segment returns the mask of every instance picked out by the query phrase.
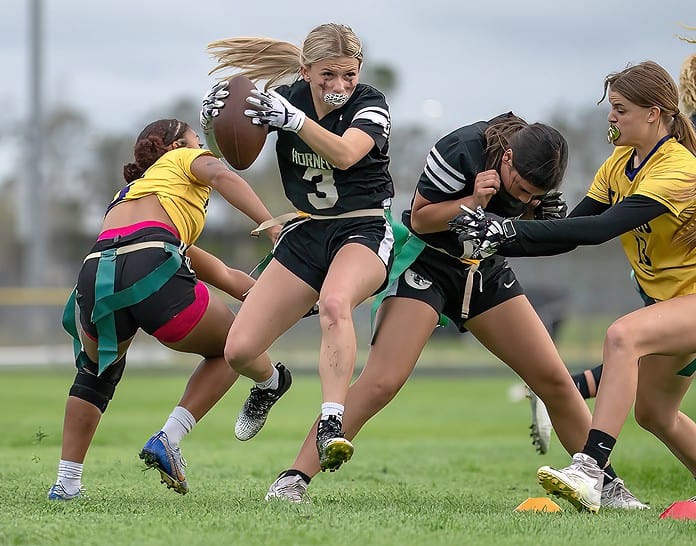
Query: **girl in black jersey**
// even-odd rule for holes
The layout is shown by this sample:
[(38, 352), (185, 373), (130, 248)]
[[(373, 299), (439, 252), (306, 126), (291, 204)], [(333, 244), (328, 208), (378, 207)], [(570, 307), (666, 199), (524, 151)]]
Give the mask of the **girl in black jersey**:
[[(493, 353), (519, 374), (546, 403), (561, 441), (570, 453), (579, 448), (589, 428), (590, 412), (576, 388), (542, 321), (531, 306), (513, 272), (503, 258), (490, 259), (479, 263), (460, 259), (462, 248), (456, 236), (448, 230), (448, 223), (464, 205), (478, 205), (507, 216), (556, 217), (564, 208), (557, 189), (561, 182), (567, 162), (567, 143), (556, 130), (543, 124), (529, 124), (509, 112), (495, 118), (459, 128), (438, 141), (430, 152), (413, 197), (411, 209), (404, 212), (403, 219), (410, 235), (396, 259), (378, 314), (372, 346), (363, 372), (348, 392), (344, 422), (345, 434), (351, 439), (366, 422), (391, 400), (409, 377), (424, 347), (443, 314), (463, 331), (468, 330)], [(284, 472), (271, 486), (267, 495), (301, 503), (310, 478), (318, 472), (319, 464), (307, 438), (291, 470)]]
[[(285, 194), (297, 210), (296, 218), (286, 222), (273, 252), (273, 257), (247, 298), (229, 334), (224, 356), (235, 370), (256, 382), (238, 417), (234, 433), (241, 440), (248, 440), (261, 429), (273, 404), (290, 387), (291, 375), (283, 366), (258, 366), (256, 358), (317, 303), (322, 333), (319, 366), (323, 400), (315, 444), (322, 469), (334, 470), (352, 457), (353, 445), (343, 437), (342, 420), (346, 394), (355, 368), (356, 340), (351, 311), (384, 285), (392, 258), (393, 234), (384, 212), (394, 192), (388, 169), (389, 110), (383, 95), (372, 87), (358, 83), (363, 54), (360, 41), (349, 27), (328, 23), (311, 30), (300, 49), (286, 42), (262, 38), (237, 38), (215, 42), (209, 46), (219, 61), (217, 69), (236, 68), (253, 80), (267, 80), (266, 91), (252, 91), (245, 114), (256, 124), (266, 124), (277, 133), (276, 153)], [(224, 83), (214, 87), (204, 101), (201, 120), (209, 142), (214, 138), (208, 123), (218, 112), (226, 92)], [(289, 85), (277, 86), (285, 75), (295, 80)]]
[(659, 438), (696, 478), (696, 423), (678, 409), (695, 375), (696, 331), (696, 132), (686, 114), (680, 111), (678, 88), (667, 71), (655, 62), (647, 61), (607, 76), (603, 87), (610, 103), (608, 137), (616, 149), (598, 170), (587, 194), (567, 219), (536, 222), (493, 218), (487, 213), (475, 219), (465, 213), (452, 224), (463, 239), (476, 241), (474, 253), (498, 251), (507, 256), (553, 255), (572, 250), (578, 245), (594, 245), (619, 237), (646, 306), (618, 319), (608, 328), (603, 349), (604, 365), (591, 426), (582, 450), (574, 454), (572, 465), (559, 470), (545, 466), (537, 471), (540, 482), (548, 492), (564, 497), (579, 508), (595, 512), (600, 509), (601, 475), (632, 406), (638, 423)]

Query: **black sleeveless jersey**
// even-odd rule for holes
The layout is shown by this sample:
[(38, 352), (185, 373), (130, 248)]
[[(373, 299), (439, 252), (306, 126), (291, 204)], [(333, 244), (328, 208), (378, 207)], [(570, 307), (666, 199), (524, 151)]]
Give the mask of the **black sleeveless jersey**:
[(368, 134), (374, 141), (374, 146), (365, 157), (346, 170), (339, 170), (314, 151), (295, 132), (279, 130), (276, 148), (278, 163), (285, 194), (297, 210), (322, 215), (334, 215), (365, 208), (379, 208), (388, 204), (394, 193), (393, 184), (389, 171), (388, 142), (391, 126), (389, 110), (384, 95), (372, 87), (364, 84), (358, 84), (346, 104), (319, 120), (313, 104), (308, 83), (300, 79), (289, 86), (284, 84), (275, 90), (329, 132), (341, 135), (350, 127), (358, 128)]
[[(485, 131), (492, 121), (479, 121), (479, 122), (459, 128), (440, 139), (429, 152), (424, 169), (417, 184), (417, 190), (423, 198), (433, 203), (456, 200), (473, 194), (476, 175), (486, 169), (486, 146)], [(417, 234), (411, 227), (411, 209), (402, 212), (402, 221), (408, 228), (429, 245), (442, 249), (455, 256), (461, 255), (461, 248), (456, 235), (449, 231), (444, 231), (426, 234)], [(500, 191), (491, 198), (487, 206), (486, 210), (504, 217), (512, 217), (520, 215), (525, 209), (526, 205), (510, 196), (501, 185)]]

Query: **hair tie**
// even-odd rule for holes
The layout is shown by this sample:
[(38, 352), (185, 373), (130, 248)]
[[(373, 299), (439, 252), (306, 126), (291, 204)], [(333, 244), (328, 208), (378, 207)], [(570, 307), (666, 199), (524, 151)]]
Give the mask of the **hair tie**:
[(679, 108), (677, 108), (675, 113), (672, 117), (674, 118), (672, 119), (676, 119), (677, 116), (679, 116), (680, 112)]

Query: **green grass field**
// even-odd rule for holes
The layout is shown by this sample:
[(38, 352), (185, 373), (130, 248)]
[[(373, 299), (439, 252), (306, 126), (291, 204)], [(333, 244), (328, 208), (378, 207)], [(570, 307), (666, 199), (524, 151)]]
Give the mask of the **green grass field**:
[[(390, 406), (369, 423), (357, 439), (354, 459), (338, 472), (318, 475), (311, 484), (312, 504), (265, 503), (263, 496), (278, 472), (289, 466), (321, 402), (317, 375), (297, 375), (293, 388), (273, 411), (265, 429), (253, 440), (242, 444), (233, 437), (234, 420), (250, 384), (243, 379), (182, 444), (191, 492), (181, 497), (161, 486), (155, 471), (143, 472), (137, 454), (147, 438), (161, 426), (183, 389), (188, 374), (128, 370), (114, 400), (100, 426), (85, 465), (84, 482), (89, 498), (67, 503), (48, 502), (44, 497), (54, 478), (59, 456), (64, 400), (73, 374), (68, 368), (50, 371), (0, 370), (0, 544), (96, 545), (101, 544), (260, 544), (377, 545), (434, 544), (695, 544), (696, 523), (657, 519), (661, 511), (673, 501), (696, 495), (696, 483), (660, 443), (629, 420), (612, 461), (636, 495), (653, 506), (651, 511), (634, 513), (603, 511), (595, 516), (577, 513), (561, 500), (562, 514), (514, 513), (513, 509), (527, 497), (544, 496), (534, 477), (538, 465), (565, 465), (569, 459), (555, 438), (548, 456), (536, 456), (527, 435), (528, 409), (526, 402), (511, 403), (506, 390), (517, 381), (513, 375), (493, 378), (413, 378)], [(696, 394), (691, 392), (683, 410), (696, 416)]]

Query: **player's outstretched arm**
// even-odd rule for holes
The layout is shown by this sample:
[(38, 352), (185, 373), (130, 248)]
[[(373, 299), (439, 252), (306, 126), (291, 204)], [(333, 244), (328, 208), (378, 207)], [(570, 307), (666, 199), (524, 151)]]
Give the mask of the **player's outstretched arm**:
[(243, 271), (228, 267), (224, 262), (215, 256), (197, 246), (193, 245), (187, 249), (186, 253), (190, 260), (191, 266), (199, 280), (203, 281), (228, 294), (238, 300), (242, 301), (255, 282), (253, 278)]

